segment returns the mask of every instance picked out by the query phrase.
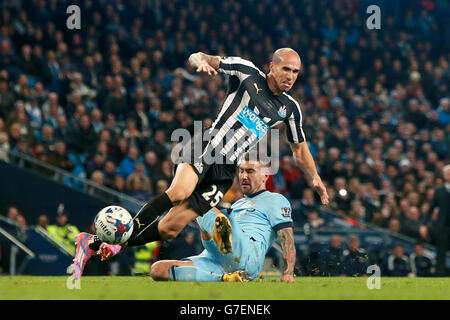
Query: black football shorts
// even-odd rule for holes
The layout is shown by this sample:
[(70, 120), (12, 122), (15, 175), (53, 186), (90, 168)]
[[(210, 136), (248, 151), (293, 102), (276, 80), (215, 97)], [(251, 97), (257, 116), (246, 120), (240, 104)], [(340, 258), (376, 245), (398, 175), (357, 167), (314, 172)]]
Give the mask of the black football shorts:
[(213, 207), (219, 204), (224, 195), (232, 185), (238, 166), (235, 162), (231, 164), (225, 162), (225, 158), (221, 163), (214, 163), (210, 164), (206, 163), (203, 158), (192, 159), (188, 162), (194, 169), (198, 176), (198, 182), (196, 187), (188, 200), (190, 204), (197, 214), (201, 216), (211, 209)]

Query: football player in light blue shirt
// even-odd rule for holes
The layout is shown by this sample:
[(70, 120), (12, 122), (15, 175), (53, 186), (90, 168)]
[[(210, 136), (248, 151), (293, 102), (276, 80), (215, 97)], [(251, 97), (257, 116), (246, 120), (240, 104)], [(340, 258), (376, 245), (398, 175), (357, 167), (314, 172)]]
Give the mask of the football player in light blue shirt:
[(151, 276), (156, 280), (193, 281), (238, 281), (253, 280), (260, 272), (263, 266), (265, 256), (275, 240), (279, 237), (286, 266), (280, 281), (292, 282), (294, 277), (294, 269), (296, 253), (294, 244), (293, 227), (290, 204), (286, 198), (280, 194), (270, 192), (266, 190), (266, 182), (269, 177), (267, 167), (262, 162), (250, 160), (248, 158), (239, 166), (239, 181), (244, 197), (233, 204), (225, 213), (214, 208), (196, 220), (199, 225), (203, 243), (205, 250), (199, 255), (186, 258), (182, 260), (165, 260), (159, 261), (152, 265)]

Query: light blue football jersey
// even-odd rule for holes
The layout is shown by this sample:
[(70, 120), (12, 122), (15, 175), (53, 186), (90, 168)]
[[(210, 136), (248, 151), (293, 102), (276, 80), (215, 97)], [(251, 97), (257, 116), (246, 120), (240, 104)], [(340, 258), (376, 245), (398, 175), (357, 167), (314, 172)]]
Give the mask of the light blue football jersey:
[(291, 206), (289, 202), (283, 195), (264, 190), (248, 197), (243, 198), (237, 201), (232, 205), (230, 214), (240, 226), (245, 234), (251, 239), (257, 242), (261, 243), (264, 254), (270, 248), (277, 237), (277, 231), (284, 228), (293, 226), (293, 221), (291, 215)]

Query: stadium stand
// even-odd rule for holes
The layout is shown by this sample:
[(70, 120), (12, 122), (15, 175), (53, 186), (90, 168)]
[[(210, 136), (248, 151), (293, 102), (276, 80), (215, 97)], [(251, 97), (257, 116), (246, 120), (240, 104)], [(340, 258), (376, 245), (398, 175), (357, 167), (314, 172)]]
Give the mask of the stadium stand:
[[(0, 8), (0, 160), (16, 164), (17, 158), (10, 156), (9, 150), (30, 156), (93, 182), (142, 200), (163, 192), (171, 183), (173, 166), (170, 156), (174, 144), (170, 138), (174, 129), (183, 128), (193, 132), (195, 120), (202, 120), (205, 127), (213, 120), (225, 96), (226, 79), (219, 76), (213, 78), (196, 74), (186, 62), (189, 54), (199, 51), (225, 56), (240, 56), (251, 60), (266, 73), (273, 49), (287, 46), (296, 49), (302, 57), (302, 73), (291, 93), (302, 105), (304, 130), (321, 175), (327, 186), (331, 201), (330, 209), (350, 224), (361, 227), (371, 224), (429, 243), (435, 243), (438, 227), (428, 211), (435, 189), (444, 185), (442, 170), (450, 161), (450, 53), (450, 10), (448, 2), (440, 0), (369, 2), (383, 7), (382, 30), (367, 30), (365, 23), (364, 0), (272, 1), (233, 0), (115, 1), (74, 1), (80, 6), (83, 18), (80, 30), (67, 30), (64, 13), (70, 1), (39, 0), (2, 2)], [(268, 189), (284, 194), (297, 204), (294, 219), (298, 228), (318, 229), (329, 226), (326, 213), (320, 212), (319, 202), (289, 155), (289, 147), (281, 135), (280, 170), (269, 180)], [(65, 179), (64, 184), (95, 196), (105, 197), (105, 193)], [(234, 185), (224, 200), (233, 201), (241, 195)], [(43, 167), (35, 167), (43, 175), (52, 174)]]

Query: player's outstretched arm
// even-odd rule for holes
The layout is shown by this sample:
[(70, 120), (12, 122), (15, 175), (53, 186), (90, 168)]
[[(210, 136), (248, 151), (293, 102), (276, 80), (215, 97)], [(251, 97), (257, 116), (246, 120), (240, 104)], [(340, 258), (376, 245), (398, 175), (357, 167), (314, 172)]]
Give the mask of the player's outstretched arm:
[(294, 282), (294, 270), (296, 258), (296, 252), (294, 240), (294, 236), (292, 227), (289, 227), (281, 229), (277, 232), (279, 238), (282, 249), (283, 256), (286, 264), (286, 267), (281, 278), (281, 281), (286, 282)]
[(208, 55), (201, 52), (196, 52), (198, 53), (191, 54), (188, 60), (191, 66), (196, 69), (197, 72), (206, 72), (210, 75), (216, 75), (218, 74), (217, 70), (219, 69), (220, 62), (220, 58), (217, 56)]
[(317, 171), (314, 159), (313, 159), (306, 141), (299, 143), (290, 143), (290, 146), (293, 153), (294, 158), (297, 164), (303, 171), (309, 175), (312, 180), (313, 187), (319, 194), (323, 205), (328, 205), (329, 201), (327, 191)]

